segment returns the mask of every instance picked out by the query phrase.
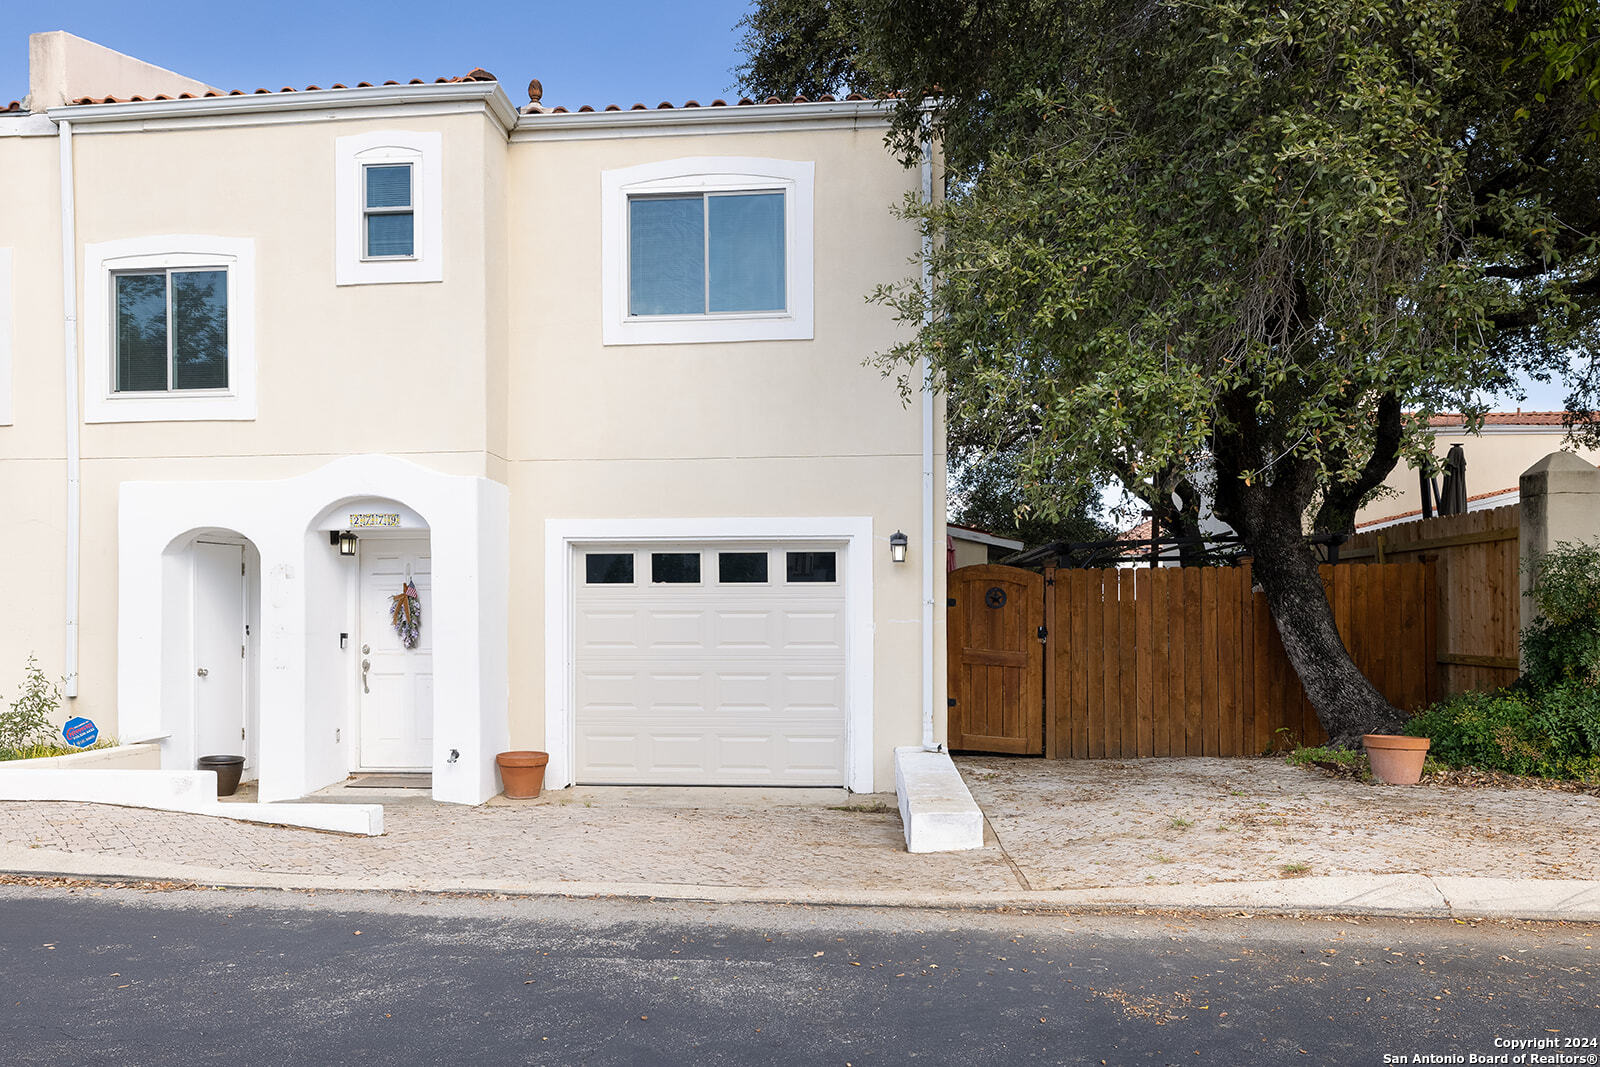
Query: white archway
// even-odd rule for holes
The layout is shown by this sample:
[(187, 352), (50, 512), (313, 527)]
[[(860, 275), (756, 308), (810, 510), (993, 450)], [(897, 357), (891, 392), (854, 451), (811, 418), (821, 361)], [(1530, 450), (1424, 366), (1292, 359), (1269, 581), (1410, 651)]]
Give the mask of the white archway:
[(317, 522), (341, 504), (371, 498), (393, 500), (414, 511), (429, 528), (433, 558), (435, 634), (434, 657), (435, 712), (432, 763), (434, 798), (477, 804), (499, 791), (493, 756), (507, 746), (507, 576), (509, 565), (509, 499), (505, 485), (484, 478), (444, 474), (393, 456), (344, 457), (300, 476), (281, 480), (123, 483), (119, 516), (118, 730), (126, 740), (162, 739), (164, 766), (180, 766), (176, 716), (163, 701), (163, 663), (171, 654), (165, 635), (165, 617), (177, 607), (164, 602), (159, 557), (188, 530), (226, 528), (249, 540), (259, 551), (259, 758), (261, 800), (290, 799), (341, 779), (349, 765), (339, 749), (344, 741), (314, 686), (326, 641), (321, 615), (331, 548)]

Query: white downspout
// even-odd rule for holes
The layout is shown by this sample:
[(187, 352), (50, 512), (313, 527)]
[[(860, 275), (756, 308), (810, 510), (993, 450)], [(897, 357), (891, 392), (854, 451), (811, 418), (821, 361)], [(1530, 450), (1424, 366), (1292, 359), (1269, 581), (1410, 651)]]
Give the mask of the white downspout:
[(62, 260), (66, 458), (66, 537), (65, 693), (68, 698), (78, 697), (79, 653), (79, 600), (81, 512), (80, 489), (80, 435), (76, 304), (77, 300), (74, 177), (71, 121), (63, 120), (58, 123)]
[[(944, 558), (943, 546), (935, 546), (934, 502), (936, 498), (934, 479), (934, 401), (930, 366), (925, 355), (919, 361), (919, 371), (922, 381), (922, 543), (923, 548), (921, 653), (922, 695), (922, 744), (925, 751), (937, 751), (940, 747), (935, 741), (934, 615), (935, 563)], [(933, 197), (933, 175), (929, 119), (925, 112), (923, 119), (921, 190), (923, 202), (930, 205)], [(930, 286), (932, 241), (930, 232), (924, 227), (921, 251), (921, 276), (925, 300), (923, 326), (933, 322)]]

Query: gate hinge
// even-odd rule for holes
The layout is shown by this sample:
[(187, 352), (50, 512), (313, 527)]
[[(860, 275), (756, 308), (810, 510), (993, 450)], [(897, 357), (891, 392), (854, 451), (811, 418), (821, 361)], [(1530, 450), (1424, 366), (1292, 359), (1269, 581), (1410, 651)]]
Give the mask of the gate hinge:
[(952, 597), (947, 597), (947, 607), (956, 607), (956, 598)]
[(957, 702), (956, 698), (947, 698), (947, 707), (953, 707), (957, 706)]
[(1043, 641), (1047, 640), (1048, 634), (1048, 630), (1046, 626), (1040, 625), (1037, 630), (1037, 636), (1038, 640)]

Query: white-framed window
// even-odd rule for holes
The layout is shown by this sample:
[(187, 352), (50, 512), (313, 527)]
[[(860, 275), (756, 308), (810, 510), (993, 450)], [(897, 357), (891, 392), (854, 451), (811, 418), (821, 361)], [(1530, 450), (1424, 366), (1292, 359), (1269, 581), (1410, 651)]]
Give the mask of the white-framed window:
[(254, 347), (254, 241), (192, 234), (124, 239), (85, 246), (84, 312), (85, 422), (250, 420), (256, 418), (256, 371)]
[(602, 172), (603, 343), (610, 345), (809, 339), (813, 336), (813, 272), (814, 165), (810, 162), (744, 157), (691, 157)]
[(362, 166), (363, 202), (363, 259), (414, 259), (416, 254), (414, 198), (414, 162), (367, 163)]
[(348, 285), (442, 281), (442, 136), (439, 132), (383, 131), (337, 138), (335, 146), (336, 285)]
[(13, 257), (11, 248), (0, 248), (0, 425), (13, 425), (12, 347), (13, 299), (12, 293), (13, 275)]

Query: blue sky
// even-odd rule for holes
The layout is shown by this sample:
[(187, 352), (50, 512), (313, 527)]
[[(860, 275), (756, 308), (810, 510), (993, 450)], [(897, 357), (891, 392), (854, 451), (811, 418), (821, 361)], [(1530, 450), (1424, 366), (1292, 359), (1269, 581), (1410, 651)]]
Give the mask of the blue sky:
[(546, 105), (660, 103), (727, 96), (735, 79), (730, 69), (739, 61), (736, 24), (750, 6), (746, 0), (678, 0), (672, 3), (451, 3), (398, 0), (382, 5), (284, 0), (269, 5), (225, 5), (219, 8), (149, 6), (102, 0), (76, 0), (71, 4), (33, 6), (6, 21), (0, 45), (0, 105), (27, 92), (27, 34), (61, 29), (224, 89), (277, 88), (461, 75), (479, 65), (495, 74), (518, 106), (526, 102), (524, 88), (532, 76), (543, 81)]

